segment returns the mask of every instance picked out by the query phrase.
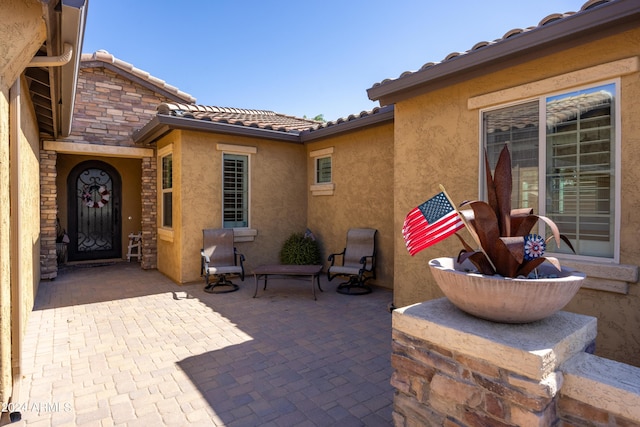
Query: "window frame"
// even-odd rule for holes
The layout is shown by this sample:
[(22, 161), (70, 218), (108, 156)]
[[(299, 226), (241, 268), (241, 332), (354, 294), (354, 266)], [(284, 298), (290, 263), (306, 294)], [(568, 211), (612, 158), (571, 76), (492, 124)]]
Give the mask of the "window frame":
[[(160, 210), (158, 218), (159, 222), (159, 228), (166, 230), (173, 230), (173, 174), (174, 170), (173, 165), (173, 144), (169, 144), (169, 145), (159, 150), (157, 154), (159, 166), (159, 200)], [(164, 188), (165, 177), (164, 170), (164, 159), (171, 156), (171, 187)], [(172, 203), (171, 204), (171, 223), (167, 225), (165, 214), (166, 214), (165, 203), (165, 194), (171, 194)]]
[[(485, 152), (484, 113), (538, 101), (538, 115), (540, 124), (538, 130), (538, 205), (534, 209), (534, 214), (546, 215), (547, 175), (546, 168), (547, 152), (546, 103), (548, 98), (565, 95), (578, 91), (591, 89), (611, 84), (615, 86), (612, 106), (612, 116), (611, 124), (614, 128), (613, 137), (614, 141), (611, 147), (614, 151), (613, 156), (613, 173), (611, 177), (614, 183), (613, 195), (615, 199), (613, 205), (613, 253), (612, 257), (604, 256), (583, 255), (560, 253), (553, 253), (555, 257), (568, 260), (590, 262), (619, 263), (620, 257), (621, 201), (621, 148), (622, 144), (621, 133), (621, 78), (614, 78), (605, 80), (595, 81), (577, 86), (540, 93), (530, 97), (493, 105), (479, 109), (479, 184), (478, 192), (481, 199), (486, 200), (486, 187), (484, 158)], [(545, 235), (545, 223), (539, 222), (538, 234)], [(552, 253), (553, 244), (548, 252)]]
[[(222, 183), (221, 187), (222, 195), (222, 201), (221, 205), (222, 213), (222, 228), (245, 229), (250, 228), (250, 216), (251, 184), (251, 156), (247, 153), (243, 153), (224, 151), (222, 153), (222, 165), (221, 169), (222, 173)], [(227, 156), (233, 156), (237, 158), (244, 158), (244, 169), (243, 178), (244, 176), (246, 190), (243, 191), (243, 205), (241, 210), (245, 213), (246, 217), (243, 221), (245, 224), (240, 226), (238, 225), (229, 226), (226, 222), (225, 217), (225, 198), (226, 194), (225, 181), (226, 168), (225, 163)]]
[[(319, 156), (315, 158), (315, 178), (314, 183), (322, 185), (323, 184), (330, 184), (333, 182), (332, 159), (332, 155), (326, 155), (324, 156)], [(321, 166), (320, 162), (324, 160), (328, 160), (328, 167), (325, 165)], [(324, 173), (328, 174), (328, 180), (321, 179)]]
[[(335, 188), (334, 180), (335, 176), (334, 171), (334, 164), (333, 159), (334, 147), (328, 147), (308, 152), (309, 156), (313, 162), (313, 176), (310, 180), (311, 184), (310, 189), (312, 196), (333, 196)], [(318, 164), (320, 159), (330, 158), (330, 176), (331, 178), (329, 182), (318, 182)]]

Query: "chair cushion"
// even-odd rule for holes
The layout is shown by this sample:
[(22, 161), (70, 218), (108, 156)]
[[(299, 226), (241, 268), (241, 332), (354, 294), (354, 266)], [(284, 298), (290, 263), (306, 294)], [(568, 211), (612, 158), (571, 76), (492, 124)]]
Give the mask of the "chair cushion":
[(335, 265), (329, 268), (329, 272), (332, 274), (354, 275), (359, 275), (360, 268), (354, 267), (352, 267), (338, 266)]
[(230, 274), (241, 274), (243, 269), (239, 266), (220, 266), (222, 267), (209, 266), (207, 270), (208, 275)]

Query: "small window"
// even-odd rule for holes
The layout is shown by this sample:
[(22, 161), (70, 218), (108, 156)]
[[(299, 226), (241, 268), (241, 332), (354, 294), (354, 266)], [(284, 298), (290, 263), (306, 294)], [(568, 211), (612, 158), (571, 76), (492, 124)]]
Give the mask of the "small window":
[(247, 155), (229, 154), (224, 152), (223, 157), (223, 228), (245, 228), (249, 226), (248, 216), (249, 210), (249, 190), (248, 167), (249, 159)]
[(162, 188), (161, 209), (162, 217), (161, 221), (162, 227), (172, 228), (172, 153), (161, 157), (162, 177)]
[(331, 183), (332, 181), (332, 160), (330, 156), (325, 157), (320, 157), (316, 159), (316, 184)]

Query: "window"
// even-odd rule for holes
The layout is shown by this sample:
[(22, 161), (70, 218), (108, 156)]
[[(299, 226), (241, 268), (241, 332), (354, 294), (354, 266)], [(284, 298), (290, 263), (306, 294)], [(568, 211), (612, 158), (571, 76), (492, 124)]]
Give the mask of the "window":
[(248, 214), (248, 156), (244, 155), (223, 153), (223, 228), (249, 227)]
[(330, 196), (334, 194), (335, 185), (333, 182), (333, 164), (332, 157), (334, 150), (333, 146), (321, 149), (310, 151), (309, 155), (313, 162), (314, 170), (313, 182), (310, 187), (311, 193), (314, 196)]
[(161, 221), (162, 227), (172, 228), (172, 154), (170, 153), (161, 157), (161, 171), (162, 175), (161, 177), (162, 185), (161, 212), (162, 216)]
[(332, 160), (330, 156), (322, 157), (316, 158), (316, 176), (315, 183), (318, 184), (332, 183)]
[[(577, 91), (548, 96), (482, 113), (483, 145), (487, 151), (490, 167), (495, 167), (500, 150), (507, 143), (511, 151), (513, 184), (512, 207), (532, 207), (536, 213), (551, 218), (571, 241), (578, 255), (607, 258), (617, 258), (616, 225), (616, 177), (619, 167), (616, 163), (617, 138), (616, 134), (617, 108), (617, 88), (615, 82)], [(549, 251), (571, 254), (570, 249), (563, 244), (559, 250), (552, 244)]]

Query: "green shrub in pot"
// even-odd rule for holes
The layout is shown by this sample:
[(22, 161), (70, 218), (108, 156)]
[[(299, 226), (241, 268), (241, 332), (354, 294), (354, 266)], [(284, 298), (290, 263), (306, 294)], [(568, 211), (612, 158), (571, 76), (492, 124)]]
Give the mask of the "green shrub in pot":
[(318, 242), (313, 238), (308, 236), (303, 233), (297, 232), (290, 235), (284, 243), (280, 253), (280, 261), (282, 264), (295, 265), (316, 265), (321, 264), (321, 256)]

